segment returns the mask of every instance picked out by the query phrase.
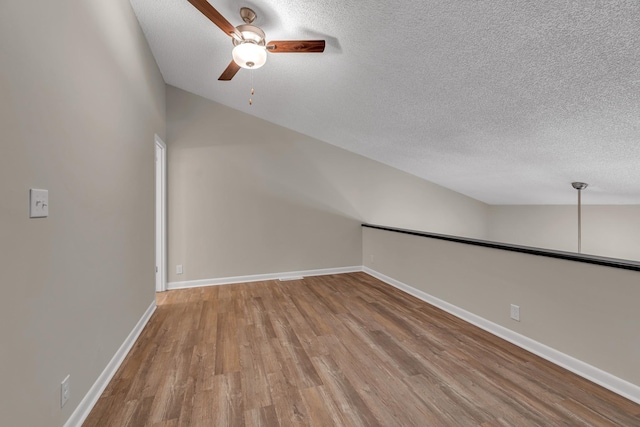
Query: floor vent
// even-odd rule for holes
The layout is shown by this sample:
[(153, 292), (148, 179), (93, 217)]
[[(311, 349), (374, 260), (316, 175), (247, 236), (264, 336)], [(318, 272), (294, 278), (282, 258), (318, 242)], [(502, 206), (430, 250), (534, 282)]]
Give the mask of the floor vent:
[(291, 276), (287, 277), (281, 277), (280, 276), (279, 281), (285, 282), (283, 281), (289, 281), (302, 280), (305, 278), (302, 276)]

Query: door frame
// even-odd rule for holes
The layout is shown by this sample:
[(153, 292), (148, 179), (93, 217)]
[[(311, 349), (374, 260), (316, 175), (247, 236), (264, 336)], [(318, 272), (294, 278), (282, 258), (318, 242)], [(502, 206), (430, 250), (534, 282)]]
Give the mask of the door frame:
[(167, 194), (166, 187), (166, 156), (167, 146), (158, 135), (154, 135), (154, 142), (155, 168), (155, 262), (156, 266), (155, 281), (155, 288), (156, 292), (164, 292), (167, 288), (167, 253), (166, 236), (167, 232), (166, 215), (166, 198)]

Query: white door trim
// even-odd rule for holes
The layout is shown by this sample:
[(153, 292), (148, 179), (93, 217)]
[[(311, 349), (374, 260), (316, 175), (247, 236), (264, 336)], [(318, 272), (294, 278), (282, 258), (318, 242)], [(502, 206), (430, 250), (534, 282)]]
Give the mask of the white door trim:
[(166, 198), (167, 194), (166, 189), (166, 145), (157, 134), (154, 139), (155, 163), (155, 231), (156, 277), (155, 284), (156, 292), (164, 292), (167, 288), (167, 279), (166, 256), (167, 251), (166, 242)]

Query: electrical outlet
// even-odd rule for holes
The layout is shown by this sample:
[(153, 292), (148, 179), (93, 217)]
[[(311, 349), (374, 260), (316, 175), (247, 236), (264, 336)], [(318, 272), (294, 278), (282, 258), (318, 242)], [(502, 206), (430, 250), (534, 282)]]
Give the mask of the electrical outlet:
[(518, 321), (520, 321), (520, 306), (512, 304), (511, 303), (510, 314), (511, 319)]
[(67, 375), (65, 379), (62, 381), (61, 386), (61, 394), (60, 407), (62, 408), (66, 403), (69, 399), (70, 395), (70, 375)]
[(177, 265), (176, 268), (176, 274), (183, 274), (183, 265)]

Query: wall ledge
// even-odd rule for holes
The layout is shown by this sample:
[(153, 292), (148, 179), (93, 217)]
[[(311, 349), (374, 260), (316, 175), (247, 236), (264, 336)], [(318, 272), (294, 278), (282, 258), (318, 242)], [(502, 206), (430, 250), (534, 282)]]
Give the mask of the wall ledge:
[(504, 243), (449, 235), (398, 228), (378, 225), (364, 223), (360, 225), (363, 227), (435, 239), (496, 249), (522, 253), (533, 255), (567, 260), (636, 271), (640, 271), (640, 262), (637, 261), (591, 255), (525, 246)]

